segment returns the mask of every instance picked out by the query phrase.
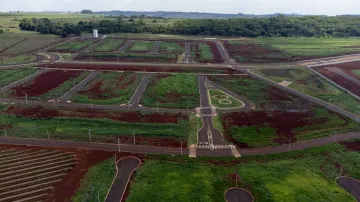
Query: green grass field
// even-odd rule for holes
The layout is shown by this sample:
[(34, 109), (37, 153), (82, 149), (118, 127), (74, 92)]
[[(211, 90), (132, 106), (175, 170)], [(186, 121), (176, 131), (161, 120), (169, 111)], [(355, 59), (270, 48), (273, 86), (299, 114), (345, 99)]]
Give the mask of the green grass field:
[(199, 56), (199, 60), (203, 62), (209, 61), (213, 60), (213, 54), (210, 46), (204, 43), (199, 43), (198, 46)]
[(161, 42), (159, 52), (162, 53), (169, 53), (180, 54), (184, 53), (184, 47), (177, 43), (173, 42)]
[(171, 55), (159, 54), (155, 55), (136, 53), (126, 53), (122, 54), (114, 53), (96, 53), (92, 52), (94, 53), (89, 53), (85, 55), (83, 55), (79, 58), (82, 60), (86, 59), (87, 60), (97, 60), (102, 61), (100, 60), (115, 61), (125, 61), (144, 62), (153, 62), (168, 63), (172, 63), (177, 61), (177, 56), (175, 55)]
[(38, 70), (34, 68), (30, 68), (28, 69), (10, 69), (0, 70), (0, 88), (8, 85), (14, 82), (24, 78), (30, 75), (35, 73)]
[(164, 75), (159, 74), (152, 77), (152, 79), (147, 87), (147, 88), (141, 99), (140, 103), (144, 105), (144, 106), (153, 107), (178, 108), (187, 108), (191, 109), (195, 108), (199, 106), (199, 95), (197, 81), (197, 76), (192, 74), (182, 74), (166, 75), (164, 78)]
[(343, 165), (343, 173), (358, 179), (360, 178), (360, 153), (348, 151), (338, 144), (332, 144), (327, 146), (283, 154), (269, 155), (258, 157), (244, 157), (238, 160), (230, 159), (218, 159), (218, 160), (206, 158), (188, 159), (183, 159), (179, 157), (164, 157), (159, 160), (147, 160), (137, 171), (135, 177), (130, 186), (130, 194), (126, 200), (130, 202), (161, 201), (174, 201), (178, 202), (187, 201), (212, 202), (224, 202), (224, 191), (230, 187), (236, 186), (234, 174), (238, 174), (240, 178), (238, 186), (250, 191), (254, 197), (255, 201), (262, 202), (282, 202), (287, 201), (302, 202), (325, 201), (333, 202), (344, 201), (355, 202), (356, 200), (348, 193), (336, 184), (335, 179), (340, 173), (339, 165)]
[(0, 65), (4, 65), (17, 64), (25, 63), (33, 61), (36, 59), (35, 56), (31, 55), (18, 55), (18, 56), (7, 58), (2, 58), (0, 57), (1, 58), (0, 61)]
[(360, 70), (352, 70), (352, 72), (356, 75), (360, 77)]
[(151, 41), (135, 41), (130, 47), (127, 51), (128, 52), (140, 52), (138, 53), (150, 52), (153, 48), (155, 44), (155, 42)]
[(13, 54), (17, 54), (28, 51), (35, 50), (48, 46), (52, 44), (60, 41), (60, 38), (58, 37), (29, 37), (24, 41), (20, 43), (1, 53), (2, 55)]
[(220, 115), (216, 116), (213, 116), (212, 119), (214, 127), (215, 128), (220, 131), (220, 132), (224, 134), (225, 130), (222, 122), (221, 117)]
[(84, 177), (81, 181), (80, 187), (72, 198), (72, 202), (95, 201), (99, 200), (101, 201), (105, 201), (106, 196), (112, 185), (112, 183), (116, 175), (115, 162), (113, 158), (107, 160), (90, 168), (89, 169)]
[(64, 42), (60, 44), (59, 44), (51, 49), (51, 51), (70, 51), (68, 52), (78, 51), (87, 46), (91, 45), (94, 42), (92, 41), (67, 41), (69, 42)]
[(227, 94), (220, 90), (216, 90), (213, 89), (209, 90), (209, 93), (211, 105), (215, 106), (214, 107), (223, 109), (230, 108), (240, 108), (244, 107), (244, 103)]
[(326, 81), (318, 77), (314, 74), (305, 69), (295, 69), (279, 70), (275, 69), (273, 70), (253, 70), (254, 72), (259, 74), (267, 78), (276, 82), (280, 82), (284, 80), (288, 81), (293, 82), (289, 87), (309, 95), (313, 96), (322, 100), (330, 103), (356, 114), (360, 114), (360, 103), (354, 98), (348, 94), (338, 89)]
[(266, 126), (266, 123), (264, 123), (264, 126), (257, 126), (237, 127), (233, 127), (229, 130), (229, 134), (236, 140), (240, 142), (246, 143), (248, 146), (253, 147), (259, 147), (272, 146), (279, 145), (275, 143), (274, 144), (273, 140), (276, 136), (276, 129), (273, 128), (269, 126)]
[(123, 43), (123, 40), (119, 39), (104, 39), (106, 40), (99, 45), (93, 48), (93, 51), (96, 52), (112, 52), (118, 50)]
[(89, 103), (105, 105), (118, 104), (124, 104), (130, 101), (131, 98), (140, 83), (143, 76), (142, 74), (130, 73), (108, 73), (104, 72), (99, 75), (83, 89), (73, 96), (72, 101), (79, 103)]
[(23, 38), (11, 38), (5, 37), (5, 34), (0, 34), (0, 51), (1, 51), (23, 40), (21, 39)]
[(198, 134), (198, 130), (200, 130), (203, 126), (202, 119), (199, 117), (195, 116), (195, 114), (190, 114), (189, 117), (189, 133), (188, 146), (191, 146), (193, 144), (197, 144)]

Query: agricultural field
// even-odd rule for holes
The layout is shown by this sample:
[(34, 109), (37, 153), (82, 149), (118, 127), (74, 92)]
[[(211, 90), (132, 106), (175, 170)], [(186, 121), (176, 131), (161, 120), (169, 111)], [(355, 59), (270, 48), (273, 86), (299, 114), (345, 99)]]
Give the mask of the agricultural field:
[(91, 82), (75, 95), (73, 96), (72, 101), (78, 103), (89, 103), (105, 105), (106, 104), (124, 104), (130, 101), (131, 98), (141, 81), (143, 75), (135, 73), (122, 73), (108, 72), (104, 72), (99, 75)]
[(316, 109), (306, 111), (294, 112), (268, 111), (236, 112), (222, 115), (222, 122), (224, 126), (226, 135), (230, 141), (241, 147), (261, 147), (278, 145), (288, 143), (289, 141), (294, 142), (298, 140), (306, 140), (328, 135), (351, 131), (356, 131), (360, 129), (360, 125), (349, 119), (328, 111), (322, 108), (314, 108)]
[(97, 52), (112, 52), (116, 51), (120, 48), (123, 43), (123, 40), (119, 39), (106, 39), (98, 45), (92, 49), (92, 51)]
[(0, 146), (0, 163), (1, 161), (0, 170), (0, 198), (4, 201), (10, 201), (23, 200), (29, 201), (33, 200), (42, 201), (53, 196), (53, 188), (58, 186), (65, 177), (73, 168), (76, 163), (77, 163), (72, 153), (49, 150), (19, 149), (13, 147), (7, 148)]
[(95, 42), (92, 40), (71, 40), (73, 41), (69, 41), (61, 43), (57, 45), (50, 49), (50, 51), (55, 52), (77, 52), (89, 46)]
[(89, 133), (91, 133), (91, 142), (112, 143), (117, 143), (119, 137), (122, 142), (126, 142), (132, 135), (136, 134), (136, 145), (147, 145), (167, 147), (180, 147), (180, 141), (188, 138), (188, 118), (180, 114), (142, 114), (134, 112), (109, 111), (101, 110), (73, 110), (38, 107), (29, 107), (9, 106), (0, 111), (0, 122), (6, 126), (8, 137), (53, 139), (56, 140), (67, 140), (88, 142), (90, 138)]
[(112, 61), (117, 61), (138, 62), (148, 62), (169, 63), (176, 63), (177, 61), (177, 56), (175, 55), (155, 54), (157, 55), (144, 54), (132, 53), (126, 53), (122, 54), (116, 53), (88, 53), (86, 54), (79, 55), (74, 59), (79, 60), (85, 60)]
[(0, 88), (1, 88), (17, 81), (33, 74), (39, 70), (34, 68), (33, 68), (30, 68), (26, 69), (8, 69), (0, 70)]
[(39, 49), (45, 48), (49, 46), (53, 45), (61, 41), (62, 40), (58, 37), (28, 37), (23, 41), (12, 47), (1, 53), (1, 55), (14, 55), (22, 53), (31, 51), (35, 51)]
[(184, 44), (182, 44), (175, 42), (168, 42), (162, 41), (160, 44), (159, 53), (168, 54), (180, 54), (184, 53)]
[(253, 70), (254, 72), (263, 76), (278, 83), (284, 81), (288, 81), (292, 83), (289, 87), (299, 91), (335, 105), (356, 114), (360, 114), (360, 103), (354, 98), (348, 94), (340, 90), (326, 81), (309, 71), (305, 69), (273, 69), (269, 70)]
[(18, 43), (22, 42), (25, 39), (18, 37), (20, 38), (11, 37), (13, 38), (6, 37), (5, 34), (0, 34), (0, 39), (1, 37), (0, 44), (0, 54), (9, 48), (17, 44)]
[(220, 90), (215, 89), (211, 89), (210, 91), (209, 89), (209, 93), (211, 105), (212, 105), (217, 108), (223, 109), (230, 108), (240, 108), (244, 107), (244, 103), (227, 94)]
[(37, 58), (33, 55), (26, 55), (25, 54), (21, 55), (8, 57), (0, 57), (0, 65), (4, 65), (19, 64), (31, 62), (35, 60)]
[[(135, 176), (131, 183), (127, 201), (133, 202), (144, 201), (186, 201), (190, 199), (201, 202), (225, 202), (224, 195), (224, 191), (231, 187), (238, 186), (250, 191), (256, 201), (263, 202), (274, 201), (272, 202), (293, 201), (301, 202), (324, 201), (334, 202), (343, 201), (355, 202), (356, 200), (348, 193), (336, 184), (335, 179), (339, 174), (342, 165), (343, 174), (349, 176), (360, 179), (360, 153), (348, 150), (347, 148), (339, 144), (332, 144), (327, 146), (282, 154), (261, 156), (259, 157), (245, 157), (235, 160), (232, 158), (211, 158), (184, 159), (180, 157), (157, 156), (156, 160), (145, 156), (146, 160), (141, 167), (137, 169)], [(240, 176), (236, 183), (236, 175)]]
[(126, 51), (132, 53), (145, 53), (150, 52), (153, 48), (155, 44), (155, 42), (151, 41), (134, 41), (132, 44)]
[(197, 79), (196, 75), (186, 74), (176, 74), (172, 75), (160, 74), (155, 74), (152, 78), (149, 84), (140, 101), (141, 104), (148, 107), (153, 107), (176, 108), (185, 108), (192, 109), (197, 107), (200, 105), (200, 101), (198, 88)]
[(6, 92), (4, 96), (11, 97), (20, 98), (24, 99), (25, 92), (29, 99), (42, 100), (47, 100), (60, 97), (68, 91), (75, 85), (82, 81), (86, 77), (88, 73), (79, 71), (70, 71), (57, 70), (45, 72), (41, 74), (34, 79), (27, 82), (10, 90), (12, 92)]

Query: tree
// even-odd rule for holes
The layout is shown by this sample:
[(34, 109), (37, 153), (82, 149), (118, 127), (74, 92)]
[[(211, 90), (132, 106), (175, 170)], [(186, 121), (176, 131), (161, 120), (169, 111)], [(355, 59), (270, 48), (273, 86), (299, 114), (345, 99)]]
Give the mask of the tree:
[(93, 14), (93, 11), (88, 9), (85, 9), (80, 12), (83, 14)]
[(153, 23), (157, 23), (156, 19), (155, 19), (151, 22)]

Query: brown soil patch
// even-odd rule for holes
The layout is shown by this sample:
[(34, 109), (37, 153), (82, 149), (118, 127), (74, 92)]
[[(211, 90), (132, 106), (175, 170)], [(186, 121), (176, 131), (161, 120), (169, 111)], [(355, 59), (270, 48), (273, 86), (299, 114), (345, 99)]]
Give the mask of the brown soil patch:
[(342, 70), (351, 76), (360, 80), (360, 76), (358, 75), (353, 73), (353, 70), (360, 70), (360, 62), (349, 62), (351, 63), (347, 63), (337, 64), (335, 65), (336, 67)]
[(339, 142), (343, 145), (348, 149), (354, 151), (360, 151), (360, 140), (355, 140), (351, 142)]

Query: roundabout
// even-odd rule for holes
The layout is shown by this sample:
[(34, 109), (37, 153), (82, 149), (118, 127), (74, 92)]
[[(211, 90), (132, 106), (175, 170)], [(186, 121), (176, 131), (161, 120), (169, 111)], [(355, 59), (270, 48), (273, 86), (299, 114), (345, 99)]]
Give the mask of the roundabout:
[(245, 103), (231, 96), (220, 90), (215, 89), (211, 89), (210, 91), (209, 89), (209, 96), (211, 104), (212, 105), (216, 108), (221, 109), (243, 108), (245, 107)]

